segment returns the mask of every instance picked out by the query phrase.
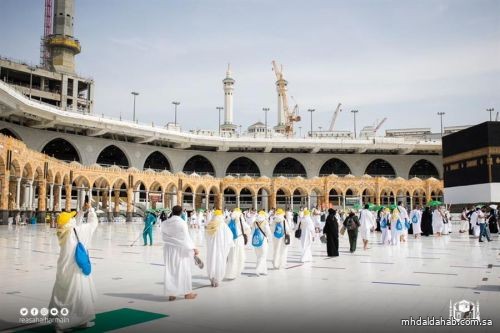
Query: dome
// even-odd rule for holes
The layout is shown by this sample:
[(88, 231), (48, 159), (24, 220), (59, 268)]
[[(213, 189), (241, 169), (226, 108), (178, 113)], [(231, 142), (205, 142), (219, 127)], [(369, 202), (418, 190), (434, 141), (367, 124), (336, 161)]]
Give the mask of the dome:
[(149, 168), (144, 171), (147, 173), (156, 173), (156, 171), (152, 170), (154, 169)]
[(368, 174), (365, 174), (361, 177), (364, 178), (374, 178), (372, 176)]
[(343, 177), (345, 178), (355, 178), (355, 176), (351, 174), (348, 174)]
[(168, 170), (165, 170), (161, 171), (161, 174), (169, 175), (173, 174)]
[(134, 167), (131, 167), (126, 170), (129, 172), (139, 172), (140, 170)]

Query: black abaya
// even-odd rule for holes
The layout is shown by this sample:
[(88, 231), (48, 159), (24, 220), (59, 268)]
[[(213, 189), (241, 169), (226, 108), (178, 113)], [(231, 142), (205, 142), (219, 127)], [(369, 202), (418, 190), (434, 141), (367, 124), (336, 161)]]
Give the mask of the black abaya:
[(329, 214), (326, 219), (325, 228), (324, 226), (323, 232), (327, 238), (327, 255), (330, 257), (335, 256), (339, 256), (338, 247), (339, 249), (339, 241), (338, 234), (339, 236), (338, 224), (337, 220), (334, 214)]

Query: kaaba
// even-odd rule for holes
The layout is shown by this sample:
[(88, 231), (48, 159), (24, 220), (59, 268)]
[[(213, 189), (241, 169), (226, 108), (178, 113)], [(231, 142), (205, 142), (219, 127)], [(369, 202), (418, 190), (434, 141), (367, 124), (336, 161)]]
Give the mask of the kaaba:
[(500, 122), (488, 121), (445, 136), (442, 141), (443, 146), (444, 190), (445, 202), (453, 204), (466, 204), (500, 202)]

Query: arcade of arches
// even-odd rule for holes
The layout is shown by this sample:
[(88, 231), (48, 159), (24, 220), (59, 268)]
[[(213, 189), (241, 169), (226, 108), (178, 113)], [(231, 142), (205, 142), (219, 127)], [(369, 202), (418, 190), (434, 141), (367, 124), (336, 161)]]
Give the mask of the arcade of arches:
[[(47, 212), (57, 212), (63, 210), (80, 209), (87, 194), (99, 215), (115, 216), (124, 215), (129, 221), (134, 216), (139, 216), (147, 208), (171, 207), (176, 204), (181, 204), (187, 209), (233, 207), (267, 209), (274, 207), (293, 208), (300, 206), (333, 205), (339, 207), (351, 206), (356, 203), (368, 202), (384, 204), (401, 200), (411, 204), (424, 204), (429, 200), (442, 198), (443, 183), (435, 178), (421, 179), (413, 178), (409, 180), (398, 178), (373, 177), (366, 175), (359, 177), (348, 175), (341, 177), (333, 175), (308, 179), (301, 177), (286, 178), (282, 176), (276, 178), (243, 176), (236, 178), (230, 175), (221, 179), (208, 175), (187, 175), (183, 173), (172, 174), (167, 169), (160, 172), (151, 170), (141, 171), (134, 168), (123, 169), (116, 165), (105, 167), (95, 164), (91, 166), (84, 166), (75, 161), (68, 163), (42, 153), (28, 149), (24, 143), (11, 137), (0, 135), (0, 207), (2, 223), (7, 223), (7, 218), (20, 211), (30, 215), (37, 214), (40, 218)], [(121, 156), (123, 164), (127, 162), (126, 156)], [(302, 174), (300, 168), (291, 172)], [(161, 166), (166, 168), (167, 164), (163, 160)], [(274, 170), (279, 174), (283, 170)], [(211, 173), (208, 167), (206, 172)]]

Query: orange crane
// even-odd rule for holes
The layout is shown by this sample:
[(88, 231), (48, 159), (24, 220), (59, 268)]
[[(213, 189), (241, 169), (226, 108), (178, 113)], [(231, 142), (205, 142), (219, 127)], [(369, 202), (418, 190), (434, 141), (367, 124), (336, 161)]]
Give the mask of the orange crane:
[(293, 123), (301, 120), (301, 118), (298, 114), (298, 105), (295, 105), (294, 109), (290, 110), (288, 103), (288, 99), (287, 95), (286, 88), (288, 82), (284, 79), (283, 74), (283, 68), (282, 64), (279, 69), (276, 61), (272, 60), (273, 69), (277, 79), (276, 83), (279, 95), (281, 96), (281, 100), (284, 113), (285, 117), (285, 136), (289, 137), (293, 136), (294, 132), (293, 127)]
[(330, 126), (329, 131), (333, 131), (334, 129), (335, 123), (339, 113), (340, 112), (342, 111), (341, 107), (341, 103), (339, 103), (336, 109), (332, 118), (332, 120)]

